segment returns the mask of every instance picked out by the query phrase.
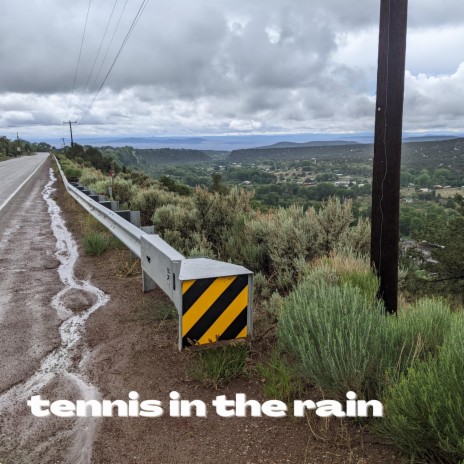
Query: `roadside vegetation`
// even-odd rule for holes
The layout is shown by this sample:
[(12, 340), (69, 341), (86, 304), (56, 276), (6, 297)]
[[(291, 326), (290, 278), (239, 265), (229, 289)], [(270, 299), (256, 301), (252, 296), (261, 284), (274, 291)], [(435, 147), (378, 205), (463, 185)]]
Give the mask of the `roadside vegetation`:
[[(152, 178), (141, 172), (114, 166), (116, 176), (113, 181), (106, 175), (113, 166), (111, 158), (84, 149), (59, 156), (66, 175), (79, 178), (81, 183), (98, 193), (108, 194), (108, 187), (113, 186), (112, 195), (123, 207), (141, 211), (142, 225), (154, 225), (157, 233), (186, 256), (205, 256), (244, 265), (255, 273), (256, 339), (251, 351), (246, 343), (195, 352), (192, 377), (215, 388), (244, 373), (261, 379), (265, 396), (290, 403), (312, 388), (318, 389), (324, 397), (343, 400), (347, 391), (354, 390), (360, 399), (378, 399), (385, 405), (385, 418), (370, 422), (371, 428), (392, 442), (414, 462), (433, 462), (456, 463), (464, 459), (464, 364), (464, 315), (462, 307), (464, 256), (462, 237), (464, 202), (460, 196), (428, 204), (425, 215), (409, 215), (408, 234), (438, 245), (427, 255), (414, 248), (405, 254), (401, 269), (402, 296), (398, 316), (389, 317), (376, 297), (378, 283), (366, 256), (369, 250), (370, 224), (354, 206), (354, 199), (329, 196), (314, 204), (297, 202), (286, 207), (255, 202), (255, 189), (224, 183), (220, 173), (213, 172), (209, 184), (188, 186), (170, 177)], [(97, 250), (99, 239), (90, 236), (93, 248)]]
[(6, 160), (15, 157), (24, 155), (28, 155), (35, 151), (33, 145), (26, 141), (22, 139), (11, 140), (4, 136), (0, 136), (0, 161)]

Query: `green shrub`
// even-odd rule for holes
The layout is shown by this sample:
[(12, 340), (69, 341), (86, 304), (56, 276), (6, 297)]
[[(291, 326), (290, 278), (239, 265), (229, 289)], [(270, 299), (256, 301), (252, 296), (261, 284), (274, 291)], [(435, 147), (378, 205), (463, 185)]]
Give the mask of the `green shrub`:
[(108, 195), (108, 188), (113, 185), (113, 198), (122, 204), (127, 205), (130, 209), (132, 200), (136, 195), (138, 191), (138, 187), (130, 180), (127, 180), (117, 177), (112, 181), (111, 177), (104, 177), (86, 185), (89, 189), (101, 194)]
[(464, 320), (461, 314), (453, 316), (451, 328), (437, 357), (419, 362), (404, 375), (397, 384), (391, 386), (383, 399), (385, 410), (385, 416), (377, 425), (377, 430), (410, 456), (414, 460), (445, 463), (456, 463), (464, 459), (464, 324)]
[(192, 204), (190, 199), (186, 199), (177, 205), (171, 204), (159, 207), (154, 214), (152, 219), (156, 232), (162, 236), (169, 244), (185, 255), (189, 255), (196, 250), (198, 255), (201, 249), (207, 256), (214, 256), (210, 242), (199, 232), (199, 226), (197, 220), (197, 213)]
[(251, 211), (251, 203), (252, 193), (235, 187), (225, 194), (221, 194), (217, 192), (212, 193), (202, 188), (197, 188), (193, 197), (195, 205), (196, 216), (199, 232), (207, 239), (215, 253), (222, 259), (228, 259), (230, 256), (230, 249), (227, 245), (232, 230), (237, 221), (242, 217), (242, 215)]
[[(92, 181), (89, 179), (87, 184), (83, 184), (88, 188), (91, 190), (95, 191), (97, 194), (108, 195), (108, 189), (111, 185), (111, 180), (110, 178), (106, 178), (98, 179), (97, 178)], [(83, 183), (82, 179), (81, 182)]]
[(170, 204), (176, 204), (179, 202), (178, 197), (176, 194), (152, 187), (148, 189), (139, 191), (132, 200), (131, 207), (135, 210), (140, 210), (141, 214), (141, 219), (142, 225), (149, 225), (153, 224), (152, 220), (154, 212), (161, 207)]
[(70, 166), (68, 167), (64, 167), (63, 171), (67, 179), (75, 178), (79, 179), (81, 175), (82, 171), (78, 168)]
[(84, 236), (84, 244), (85, 254), (93, 256), (98, 256), (104, 253), (110, 246), (111, 240), (106, 234), (98, 233), (91, 233)]
[(194, 378), (200, 382), (207, 385), (211, 385), (215, 388), (239, 376), (244, 372), (246, 360), (249, 352), (248, 345), (244, 344), (237, 344), (207, 348), (195, 353), (194, 361), (191, 369), (191, 373)]
[(311, 208), (305, 212), (302, 207), (294, 205), (287, 208), (280, 208), (263, 213), (242, 211), (233, 221), (229, 221), (227, 243), (225, 254), (235, 262), (240, 262), (255, 271), (264, 274), (268, 279), (270, 291), (288, 292), (299, 282), (304, 272), (305, 263), (324, 254), (329, 254), (332, 250), (349, 247), (356, 252), (364, 251), (368, 248), (370, 231), (368, 222), (362, 221), (353, 227), (350, 226), (353, 220), (351, 200), (343, 202), (331, 197), (318, 212)]
[(312, 207), (306, 212), (316, 232), (316, 241), (314, 245), (323, 253), (328, 253), (335, 248), (341, 245), (342, 241), (346, 241), (346, 236), (350, 230), (350, 226), (353, 221), (352, 200), (350, 199), (343, 201), (335, 197), (330, 197), (326, 202), (322, 202), (322, 205), (317, 214)]
[(79, 178), (81, 184), (87, 187), (89, 187), (89, 185), (94, 184), (99, 181), (101, 180), (105, 180), (105, 178), (101, 173), (101, 172), (94, 169), (84, 168), (82, 171), (82, 173)]
[(238, 225), (237, 230), (232, 228), (229, 238), (229, 250), (235, 250), (235, 258), (253, 270), (261, 272), (270, 278), (270, 288), (282, 291), (286, 291), (292, 288), (299, 281), (299, 261), (313, 258), (316, 254), (316, 250), (312, 247), (315, 237), (312, 225), (302, 207), (292, 206), (288, 208), (280, 208), (274, 211), (252, 215)]
[(438, 352), (439, 348), (443, 345), (445, 338), (449, 332), (452, 320), (451, 308), (443, 300), (425, 298), (418, 301), (416, 304), (400, 310), (396, 317), (389, 318), (389, 333), (388, 337), (391, 343), (402, 348), (398, 362), (399, 368), (396, 373), (404, 372), (407, 367), (411, 364), (411, 360), (426, 360), (431, 356), (435, 356)]
[(374, 298), (378, 284), (368, 267), (362, 270), (367, 261), (360, 258), (334, 256), (321, 260), (281, 305), (278, 332), (280, 340), (296, 357), (305, 376), (326, 392), (341, 395), (350, 389), (371, 398), (378, 397), (387, 386), (397, 381), (400, 375), (416, 362), (435, 356), (449, 331), (451, 316), (450, 308), (439, 300), (422, 300), (405, 310), (401, 310), (397, 317), (386, 316), (382, 305)]
[(362, 395), (372, 398), (377, 395), (384, 377), (385, 366), (395, 365), (396, 352), (391, 352), (385, 344), (387, 328), (383, 307), (380, 303), (374, 302), (357, 287), (328, 285), (322, 282), (303, 282), (287, 298), (282, 309), (278, 330), (280, 339), (296, 356), (299, 361), (303, 374), (326, 392), (340, 397), (351, 389)]

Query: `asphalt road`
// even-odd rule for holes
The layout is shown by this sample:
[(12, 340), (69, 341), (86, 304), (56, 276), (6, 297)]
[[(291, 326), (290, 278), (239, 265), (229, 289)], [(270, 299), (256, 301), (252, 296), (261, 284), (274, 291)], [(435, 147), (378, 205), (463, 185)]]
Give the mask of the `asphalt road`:
[(47, 153), (41, 153), (31, 156), (27, 156), (0, 162), (0, 211), (7, 205), (25, 184), (31, 176), (45, 160), (50, 155)]

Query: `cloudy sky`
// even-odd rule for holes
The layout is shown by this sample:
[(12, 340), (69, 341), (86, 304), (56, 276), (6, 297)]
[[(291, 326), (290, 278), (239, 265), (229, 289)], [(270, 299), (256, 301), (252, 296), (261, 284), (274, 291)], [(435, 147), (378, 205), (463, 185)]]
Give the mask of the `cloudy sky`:
[[(330, 133), (369, 132), (373, 130), (380, 0), (189, 0), (149, 1), (99, 94), (96, 94), (143, 0), (92, 0), (74, 91), (73, 86), (89, 0), (3, 0), (0, 18), (0, 135), (31, 137), (66, 137), (65, 119), (77, 120), (79, 135), (167, 135), (325, 132)], [(464, 131), (464, 5), (461, 0), (409, 0), (409, 16), (404, 129), (408, 131)]]

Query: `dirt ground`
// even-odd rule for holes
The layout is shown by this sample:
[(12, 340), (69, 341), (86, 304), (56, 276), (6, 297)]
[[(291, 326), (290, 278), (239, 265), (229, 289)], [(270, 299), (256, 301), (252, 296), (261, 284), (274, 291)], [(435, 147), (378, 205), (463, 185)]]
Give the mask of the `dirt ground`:
[[(115, 417), (100, 419), (90, 461), (95, 464), (130, 464), (135, 463), (178, 464), (197, 463), (210, 464), (219, 462), (251, 464), (318, 463), (338, 464), (347, 463), (369, 464), (403, 462), (396, 450), (351, 422), (327, 421), (323, 419), (253, 417), (243, 418), (224, 418), (217, 415), (210, 403), (216, 396), (223, 395), (232, 398), (238, 393), (245, 393), (248, 399), (265, 401), (260, 378), (255, 375), (243, 376), (216, 390), (199, 384), (192, 377), (190, 371), (195, 354), (190, 351), (179, 352), (177, 348), (177, 319), (165, 317), (173, 311), (172, 303), (158, 290), (143, 295), (138, 264), (125, 249), (112, 249), (98, 257), (85, 256), (82, 246), (82, 236), (88, 216), (66, 192), (58, 180), (55, 198), (62, 210), (67, 226), (80, 246), (76, 272), (78, 279), (88, 279), (111, 298), (87, 319), (83, 341), (86, 346), (84, 358), (75, 360), (75, 364), (97, 389), (103, 399), (128, 401), (128, 392), (137, 391), (141, 400), (159, 400), (167, 406), (171, 390), (179, 392), (183, 399), (199, 399), (209, 405), (207, 418), (174, 418), (166, 414), (159, 418)], [(29, 441), (20, 439), (20, 445), (10, 446), (14, 453), (0, 453), (0, 464), (45, 463), (67, 463), (69, 437), (59, 435), (71, 425), (67, 418), (35, 419), (25, 407), (17, 412), (36, 431)], [(68, 393), (70, 401), (79, 397), (68, 388), (54, 388), (53, 380), (42, 394), (52, 401)], [(71, 293), (68, 301), (76, 312), (94, 303)], [(253, 364), (269, 347), (264, 343), (253, 343), (249, 366)], [(0, 440), (13, 440), (16, 421), (11, 421), (0, 432)], [(53, 452), (40, 453), (41, 441), (53, 440)], [(24, 425), (17, 429), (18, 434), (27, 434)], [(305, 399), (320, 400), (315, 393)], [(89, 462), (84, 456), (74, 462)], [(89, 426), (84, 419), (80, 425), (85, 428)]]
[[(165, 415), (159, 418), (104, 418), (94, 446), (93, 459), (94, 464), (131, 463), (185, 464), (195, 462), (206, 464), (221, 462), (259, 464), (308, 463), (389, 463), (402, 462), (394, 448), (380, 443), (378, 439), (353, 425), (314, 419), (310, 428), (306, 419), (284, 418), (225, 418), (218, 416), (210, 405), (208, 418), (176, 418)], [(208, 405), (218, 394), (233, 398), (236, 393), (245, 393), (248, 399), (265, 400), (259, 379), (254, 376), (237, 379), (217, 390), (199, 385), (189, 374), (193, 353), (177, 350), (177, 319), (163, 319), (172, 304), (162, 292), (158, 291), (142, 294), (141, 277), (127, 250), (111, 250), (101, 257), (90, 257), (81, 252), (77, 273), (82, 278), (90, 278), (95, 285), (111, 296), (109, 303), (91, 316), (87, 323), (86, 341), (91, 352), (86, 364), (90, 378), (98, 387), (104, 399), (126, 399), (130, 391), (136, 390), (142, 399), (157, 399), (167, 406), (171, 390), (179, 392), (184, 399), (200, 399)], [(69, 199), (61, 204), (70, 229), (77, 238), (81, 232), (76, 216), (81, 210)], [(254, 345), (252, 349), (258, 352), (264, 347)]]

